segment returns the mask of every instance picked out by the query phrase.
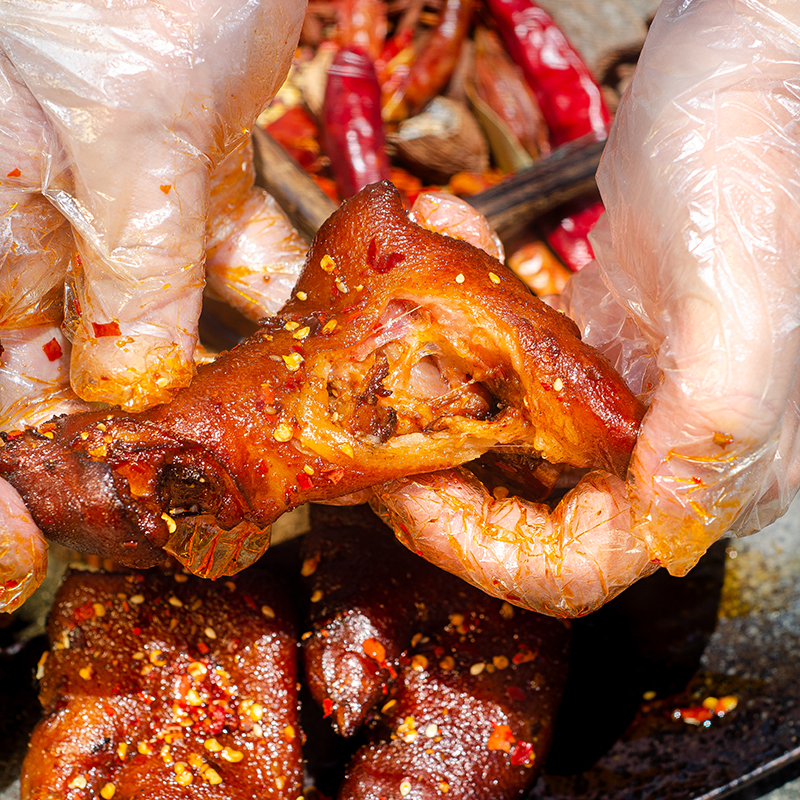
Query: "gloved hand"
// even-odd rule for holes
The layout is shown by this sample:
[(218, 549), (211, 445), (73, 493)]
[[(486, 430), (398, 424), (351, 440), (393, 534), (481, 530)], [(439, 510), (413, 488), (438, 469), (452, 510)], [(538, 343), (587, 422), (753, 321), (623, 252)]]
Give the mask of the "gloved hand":
[(72, 338), (71, 383), (80, 398), (138, 409), (166, 400), (191, 378), (202, 292), (210, 177), (215, 166), (245, 142), (257, 115), (285, 78), (298, 38), (306, 3), (289, 0), (112, 1), (9, 0), (0, 4), (0, 313), (5, 366), (24, 374), (26, 359), (39, 358), (33, 373), (60, 386), (59, 377), (46, 374), (48, 360), (56, 372), (69, 345), (59, 331), (61, 290), (67, 276), (67, 330)]
[(664, 1), (652, 26), (631, 85), (621, 105), (597, 177), (608, 215), (593, 235), (597, 262), (574, 277), (565, 297), (566, 311), (582, 325), (587, 340), (607, 353), (637, 390), (653, 396), (628, 473), (632, 533), (647, 546), (651, 558), (675, 575), (684, 575), (713, 542), (730, 532), (741, 536), (761, 529), (786, 511), (800, 484), (798, 424), (800, 341), (800, 5), (793, 0)]

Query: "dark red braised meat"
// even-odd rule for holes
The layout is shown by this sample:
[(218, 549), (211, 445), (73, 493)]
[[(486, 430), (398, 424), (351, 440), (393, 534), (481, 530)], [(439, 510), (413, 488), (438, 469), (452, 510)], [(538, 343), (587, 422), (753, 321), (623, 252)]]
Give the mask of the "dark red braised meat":
[(521, 797), (534, 781), (550, 745), (554, 719), (567, 676), (568, 624), (516, 608), (489, 596), (414, 556), (400, 545), (376, 517), (364, 509), (315, 511), (325, 516), (303, 540), (303, 572), (310, 604), (310, 630), (303, 635), (304, 670), (311, 693), (337, 731), (348, 737), (367, 725), (368, 741), (351, 759), (337, 800), (376, 800), (387, 797), (490, 800)]
[(216, 584), (179, 573), (169, 575), (151, 572), (144, 574), (71, 573), (59, 589), (48, 624), (50, 651), (41, 667), (40, 697), (45, 714), (34, 730), (21, 781), (23, 800), (135, 799), (234, 800), (261, 797), (294, 800), (302, 793), (301, 731), (298, 718), (297, 641), (292, 610), (278, 589), (268, 586), (263, 572)]

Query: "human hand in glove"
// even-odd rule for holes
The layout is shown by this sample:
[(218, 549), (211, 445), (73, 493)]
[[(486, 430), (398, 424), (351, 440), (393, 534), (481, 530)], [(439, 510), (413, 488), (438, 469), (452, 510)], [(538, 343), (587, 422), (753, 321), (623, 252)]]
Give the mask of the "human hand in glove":
[(633, 81), (619, 111), (597, 178), (608, 214), (594, 237), (597, 262), (573, 278), (566, 296), (567, 309), (584, 329), (586, 339), (606, 352), (637, 390), (653, 396), (629, 468), (632, 534), (645, 544), (652, 560), (676, 575), (685, 575), (712, 543), (729, 533), (744, 535), (761, 529), (786, 511), (800, 484), (798, 437), (800, 332), (800, 6), (791, 0), (767, 3), (756, 0), (676, 2), (665, 0), (652, 26)]
[[(0, 5), (0, 337), (4, 345), (3, 366), (20, 385), (19, 375), (35, 375), (35, 380), (58, 388), (52, 404), (64, 412), (64, 361), (70, 345), (60, 330), (63, 287), (67, 286), (65, 331), (72, 340), (71, 387), (83, 400), (119, 404), (134, 411), (164, 400), (191, 379), (202, 294), (211, 173), (226, 157), (244, 145), (255, 118), (285, 78), (298, 38), (306, 3), (287, 0), (203, 0), (199, 2), (127, 0), (78, 2), (9, 0)], [(3, 407), (4, 416), (15, 419), (16, 410)], [(27, 402), (32, 392), (20, 392), (20, 402)]]

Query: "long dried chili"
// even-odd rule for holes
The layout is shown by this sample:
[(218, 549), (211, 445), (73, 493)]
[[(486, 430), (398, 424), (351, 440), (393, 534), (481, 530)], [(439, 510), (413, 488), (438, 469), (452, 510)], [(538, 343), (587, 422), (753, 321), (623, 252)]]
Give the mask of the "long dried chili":
[(342, 198), (350, 197), (368, 184), (389, 178), (390, 172), (380, 108), (380, 90), (372, 60), (363, 50), (355, 46), (340, 48), (329, 69), (323, 108), (323, 147), (331, 162), (331, 166)]
[(383, 116), (386, 121), (396, 122), (418, 113), (448, 82), (458, 61), (462, 45), (469, 31), (472, 15), (472, 0), (445, 0), (437, 23), (419, 55), (414, 61), (405, 80), (383, 101)]
[[(582, 137), (591, 135), (599, 139), (606, 138), (610, 123), (610, 114), (603, 99), (601, 89), (583, 60), (547, 12), (530, 0), (485, 0), (509, 52), (524, 74), (535, 94), (550, 131), (551, 144), (556, 147)], [(599, 201), (583, 202), (578, 209), (551, 215), (542, 224), (548, 242), (571, 270), (577, 271), (590, 262), (594, 255), (587, 235), (604, 209)]]
[(513, 59), (520, 66), (536, 96), (550, 131), (552, 145), (557, 146), (589, 134), (602, 138), (607, 135), (610, 117), (599, 86), (583, 60), (547, 12), (530, 0), (484, 0)]

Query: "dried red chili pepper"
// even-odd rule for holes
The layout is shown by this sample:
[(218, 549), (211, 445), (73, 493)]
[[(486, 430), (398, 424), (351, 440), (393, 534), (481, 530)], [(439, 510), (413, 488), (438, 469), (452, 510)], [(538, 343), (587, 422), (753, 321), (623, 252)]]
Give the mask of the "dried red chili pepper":
[(588, 236), (604, 209), (602, 203), (594, 199), (576, 201), (561, 209), (559, 213), (545, 218), (540, 222), (548, 243), (553, 250), (570, 270), (577, 271), (587, 265), (595, 257)]
[(552, 145), (557, 146), (589, 134), (602, 138), (607, 135), (610, 117), (599, 86), (581, 57), (548, 14), (531, 0), (485, 0), (509, 52), (516, 63), (520, 66), (536, 96), (550, 131)]
[(522, 147), (535, 159), (549, 154), (550, 148), (547, 126), (535, 95), (517, 65), (512, 62), (496, 33), (484, 27), (478, 27), (474, 34), (475, 44), (473, 75), (473, 84), (478, 97), (491, 108), (506, 125)]
[[(599, 86), (581, 57), (547, 13), (530, 0), (485, 0), (508, 50), (525, 75), (538, 100), (542, 113), (549, 128), (552, 146), (558, 146), (587, 135), (593, 135), (599, 139), (606, 138), (610, 122), (610, 116)], [(553, 217), (546, 225), (546, 240), (571, 270), (578, 271), (594, 257), (587, 235), (604, 209), (598, 201), (589, 206), (580, 209), (579, 213)]]
[(380, 111), (380, 90), (372, 60), (359, 47), (349, 46), (339, 50), (329, 69), (323, 108), (323, 146), (330, 159), (335, 179), (342, 199), (355, 194), (368, 184), (390, 178), (389, 162), (385, 146), (384, 129)]
[(384, 48), (387, 29), (387, 10), (385, 2), (381, 0), (340, 0), (337, 4), (337, 22), (336, 41), (343, 47), (354, 45), (361, 48), (373, 59), (377, 59)]
[(383, 116), (386, 121), (398, 122), (419, 112), (448, 82), (458, 61), (461, 48), (469, 30), (472, 16), (472, 0), (446, 0), (440, 16), (422, 51), (414, 61), (405, 80), (390, 94), (383, 97)]

